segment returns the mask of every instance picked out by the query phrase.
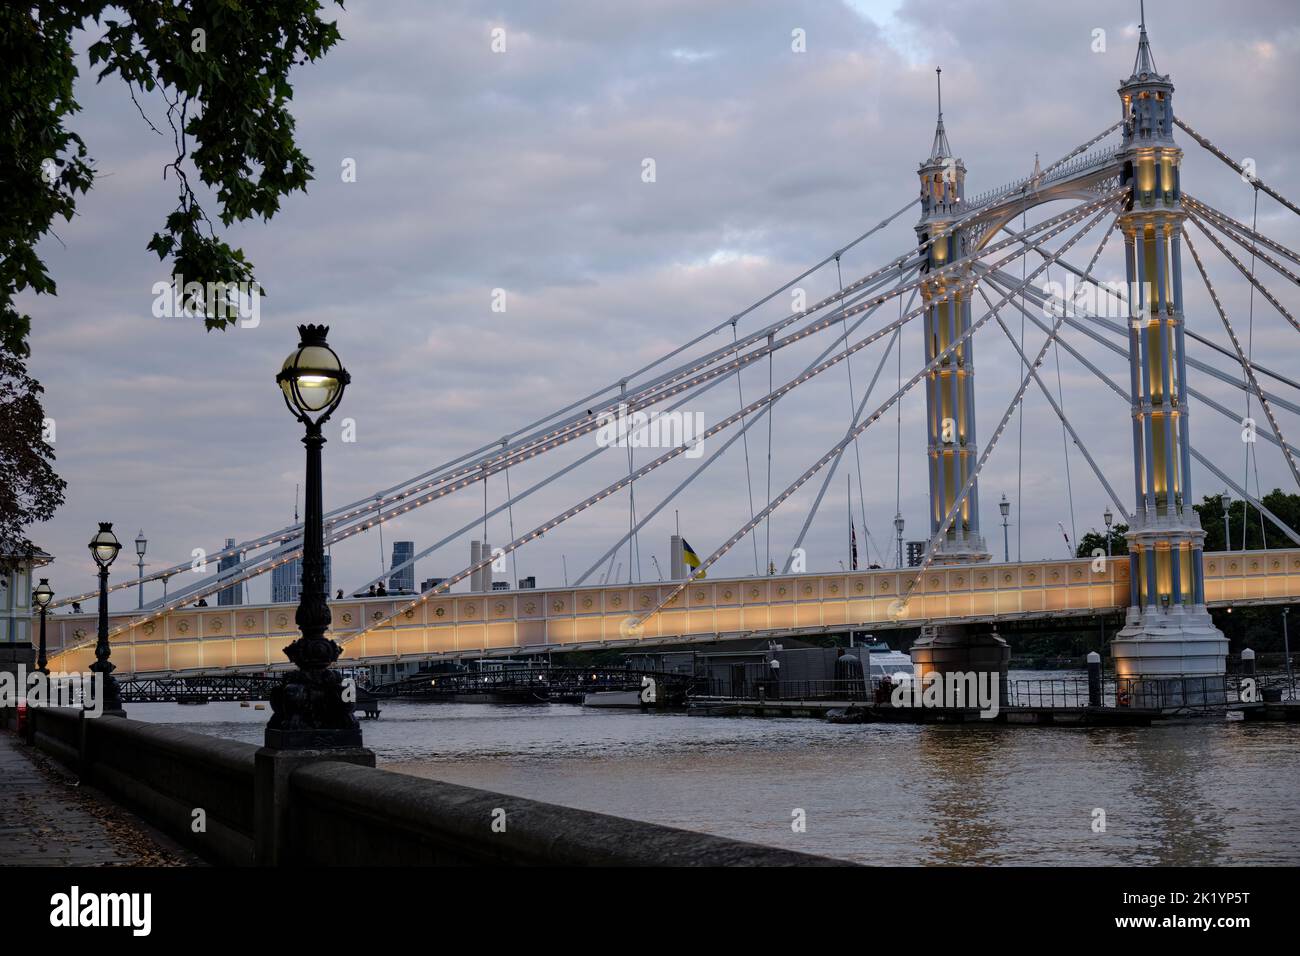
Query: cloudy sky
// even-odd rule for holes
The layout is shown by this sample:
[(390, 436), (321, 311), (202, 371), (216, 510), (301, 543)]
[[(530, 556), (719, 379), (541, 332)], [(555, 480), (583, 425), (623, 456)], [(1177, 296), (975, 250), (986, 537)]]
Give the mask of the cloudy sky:
[[(50, 577), (63, 595), (92, 584), (86, 543), (98, 520), (112, 520), (124, 541), (145, 530), (152, 568), (287, 524), (303, 469), (299, 433), (272, 381), (302, 322), (323, 322), (354, 378), (338, 416), (356, 420), (356, 442), (344, 442), (332, 423), (326, 454), (326, 506), (364, 498), (609, 384), (745, 307), (911, 200), (935, 129), (934, 67), (942, 65), (948, 138), (968, 169), (968, 196), (1015, 179), (1067, 152), (1120, 118), (1115, 86), (1131, 71), (1136, 42), (1137, 0), (1075, 4), (938, 0), (453, 2), (354, 0), (337, 15), (344, 40), (321, 62), (296, 71), (293, 110), (317, 179), (270, 223), (232, 228), (267, 291), (258, 327), (206, 334), (194, 320), (154, 317), (152, 286), (167, 274), (145, 244), (176, 201), (162, 175), (170, 144), (147, 129), (119, 81), (90, 82), (83, 35), (78, 127), (101, 172), (77, 219), (41, 245), (60, 295), (26, 302), (35, 318), (32, 369), (45, 385), (68, 503), (35, 537), (58, 558)], [(1236, 157), (1255, 159), (1262, 178), (1295, 198), (1297, 136), (1292, 101), (1300, 82), (1300, 19), (1291, 0), (1236, 2), (1150, 0), (1147, 15), (1157, 66), (1176, 82), (1176, 113)], [(1072, 536), (1098, 525), (1107, 498), (1076, 449), (1064, 449), (1060, 424), (1036, 390), (980, 476), (984, 532), (1000, 556), (999, 495), (1012, 497), (1011, 555), (1032, 559), (1064, 553), (1058, 521)], [(613, 575), (655, 580), (678, 509), (683, 533), (702, 554), (724, 541), (769, 495), (767, 425), (750, 429), (749, 470), (739, 442), (643, 531), (638, 552), (615, 556)], [(873, 560), (890, 560), (896, 495), (912, 539), (925, 523), (923, 396), (914, 390), (902, 402), (901, 445), (893, 411), (869, 429), (848, 462), (854, 512), (866, 511)], [(844, 434), (851, 390), (843, 362), (775, 406), (769, 483), (774, 496)], [(1128, 505), (1132, 484), (1126, 406), (1062, 351), (1058, 385), (1081, 435)], [(551, 586), (584, 572), (629, 524), (625, 493), (533, 544), (517, 557), (517, 570)], [(980, 440), (987, 440), (1021, 379), (1013, 350), (991, 325), (976, 345)], [(615, 451), (520, 503), (512, 516), (518, 534), (616, 479), (627, 460)], [(1252, 216), (1252, 192), (1233, 173), (1182, 134), (1185, 190), (1242, 219)], [(714, 574), (744, 574), (789, 552), (811, 502), (815, 481), (785, 504), (762, 535), (729, 553)], [(423, 547), (483, 514), (482, 485), (386, 525), (383, 550), (399, 537)], [(846, 478), (838, 473), (805, 544), (813, 571), (846, 559)], [(1300, 376), (1294, 329), (1256, 296), (1253, 353), (1275, 369)], [(914, 245), (914, 209), (843, 258), (847, 282)], [(1193, 442), (1239, 477), (1245, 468), (1236, 425), (1193, 405)], [(355, 587), (378, 574), (386, 557), (374, 531), (333, 549), (336, 586)], [(1251, 312), (1247, 286), (1204, 240), (1198, 242), (1244, 341)], [(888, 398), (899, 369), (881, 341), (852, 358), (854, 398), (884, 359), (875, 396)], [(1225, 334), (1188, 260), (1188, 325), (1226, 344)], [(681, 460), (636, 484), (638, 513), (652, 507), (697, 464)], [(1265, 196), (1258, 206), (1261, 231), (1300, 247), (1296, 217)], [(455, 572), (467, 563), (469, 533), (417, 565), (418, 579)], [(515, 493), (595, 446), (590, 443), (511, 470)], [(770, 373), (778, 384), (798, 373), (831, 339), (781, 351)], [(687, 407), (713, 421), (738, 407), (735, 379)], [(1259, 444), (1258, 480), (1265, 489), (1292, 483), (1276, 448)], [(901, 342), (904, 379), (922, 364), (920, 333), (910, 325)], [(1071, 336), (1104, 370), (1126, 382), (1123, 359)], [(742, 334), (789, 312), (785, 295), (741, 323)], [(765, 392), (769, 369), (755, 366), (740, 383), (748, 402)], [(833, 268), (803, 282), (811, 300), (836, 288)], [(1194, 382), (1236, 410), (1243, 394), (1200, 377)], [(1262, 265), (1261, 278), (1294, 310), (1296, 291)], [(1099, 268), (1107, 278), (1122, 274), (1115, 242)], [(504, 516), (488, 525), (494, 544), (510, 538)], [(1195, 493), (1223, 487), (1197, 468)], [(1044, 379), (1058, 387), (1056, 355), (1048, 353)], [(499, 477), (486, 490), (493, 508), (506, 494)], [(492, 311), (493, 289), (506, 289), (506, 312)], [(144, 110), (159, 124), (162, 101), (143, 99)], [(493, 29), (505, 29), (505, 52), (491, 50)], [(1100, 231), (1071, 256), (1084, 264)], [(654, 159), (655, 182), (643, 182), (644, 160)], [(804, 53), (791, 49), (794, 30), (807, 37)], [(1207, 348), (1190, 354), (1228, 367)]]

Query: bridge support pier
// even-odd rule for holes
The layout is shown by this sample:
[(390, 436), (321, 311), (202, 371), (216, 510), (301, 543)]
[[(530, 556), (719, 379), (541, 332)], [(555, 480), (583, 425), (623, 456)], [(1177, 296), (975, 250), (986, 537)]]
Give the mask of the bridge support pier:
[(1160, 709), (1224, 704), (1226, 699), (1224, 677), (1229, 641), (1214, 625), (1204, 605), (1177, 604), (1166, 608), (1130, 608), (1125, 626), (1111, 643), (1111, 651), (1120, 685), (1119, 692), (1130, 706)]
[(979, 674), (988, 673), (996, 676), (1000, 702), (1005, 703), (1008, 695), (1007, 678), (1010, 656), (1009, 644), (994, 631), (971, 625), (932, 625), (923, 627), (920, 636), (909, 650), (916, 679), (923, 680), (930, 674)]

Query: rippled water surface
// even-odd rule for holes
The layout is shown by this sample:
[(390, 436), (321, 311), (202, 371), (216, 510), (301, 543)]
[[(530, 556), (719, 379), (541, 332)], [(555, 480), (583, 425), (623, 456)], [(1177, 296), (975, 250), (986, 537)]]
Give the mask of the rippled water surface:
[[(365, 741), (386, 769), (664, 824), (871, 863), (1132, 865), (1300, 863), (1300, 725), (1214, 720), (1135, 728), (1051, 728), (991, 726), (833, 725), (810, 719), (715, 718), (586, 710), (566, 705), (514, 707), (386, 702), (381, 719), (363, 722)], [(259, 744), (269, 711), (216, 702), (205, 706), (133, 705), (130, 716)], [(795, 833), (790, 825), (796, 808), (806, 812), (806, 832)], [(1105, 810), (1105, 833), (1092, 832), (1095, 808)]]

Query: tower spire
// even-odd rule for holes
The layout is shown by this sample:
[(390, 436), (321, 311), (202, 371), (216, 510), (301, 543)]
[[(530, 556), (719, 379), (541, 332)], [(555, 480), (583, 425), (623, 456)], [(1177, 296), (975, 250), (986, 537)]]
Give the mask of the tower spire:
[(1139, 43), (1134, 65), (1133, 76), (1145, 74), (1156, 75), (1158, 72), (1155, 66), (1145, 25), (1144, 0), (1140, 0), (1140, 30)]
[(947, 139), (943, 121), (941, 78), (942, 68), (936, 68), (938, 113), (936, 130), (930, 157), (931, 160), (945, 158), (952, 156), (952, 151)]

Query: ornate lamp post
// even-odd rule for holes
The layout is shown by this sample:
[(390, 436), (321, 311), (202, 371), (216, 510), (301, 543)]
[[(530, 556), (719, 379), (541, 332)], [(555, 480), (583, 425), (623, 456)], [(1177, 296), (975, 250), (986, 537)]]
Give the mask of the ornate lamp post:
[(1009, 563), (1009, 547), (1008, 518), (1010, 507), (1010, 503), (1004, 493), (999, 503), (999, 508), (1003, 519), (1004, 537), (1004, 563)]
[(900, 512), (895, 514), (894, 523), (897, 539), (897, 567), (903, 568), (903, 543), (904, 519)]
[(111, 650), (108, 637), (108, 584), (109, 568), (121, 549), (121, 544), (113, 532), (111, 522), (99, 522), (99, 530), (91, 540), (88, 546), (99, 569), (98, 633), (95, 654), (96, 662), (90, 665), (89, 670), (102, 676), (103, 714), (125, 716), (116, 679), (112, 673), (116, 667), (110, 662)]
[(46, 578), (41, 578), (38, 585), (33, 591), (32, 600), (40, 612), (39, 641), (37, 661), (37, 670), (43, 674), (48, 675), (49, 671), (47, 665), (46, 620), (47, 608), (53, 597), (54, 593)]
[(147, 541), (141, 528), (135, 540), (136, 552), (138, 556), (138, 584), (137, 588), (138, 596), (138, 609), (143, 609), (143, 580), (144, 558), (147, 546)]
[(1112, 544), (1111, 543), (1111, 529), (1114, 517), (1108, 505), (1103, 515), (1103, 518), (1106, 529), (1106, 555), (1108, 559), (1111, 557)]
[(1225, 544), (1224, 551), (1231, 551), (1231, 544), (1230, 521), (1229, 511), (1232, 499), (1227, 490), (1221, 493), (1220, 498), (1224, 514), (1225, 536)]
[(297, 667), (271, 695), (272, 716), (266, 730), (266, 747), (280, 749), (308, 749), (361, 746), (361, 732), (350, 703), (343, 700), (342, 677), (330, 667), (340, 656), (341, 646), (324, 635), (331, 622), (324, 577), (323, 516), (321, 449), (325, 442), (321, 428), (338, 406), (351, 377), (327, 342), (328, 326), (300, 325), (300, 343), (285, 361), (277, 377), (288, 409), (305, 426), (306, 467), (301, 596), (295, 620), (302, 635), (283, 651)]

